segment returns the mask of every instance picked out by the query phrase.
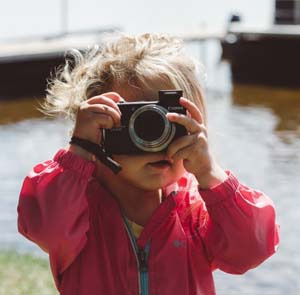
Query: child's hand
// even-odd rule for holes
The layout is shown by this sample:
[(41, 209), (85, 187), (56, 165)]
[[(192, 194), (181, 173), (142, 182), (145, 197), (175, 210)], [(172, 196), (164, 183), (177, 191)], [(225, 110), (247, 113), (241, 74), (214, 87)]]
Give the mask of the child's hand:
[[(74, 130), (73, 135), (78, 137), (82, 139), (85, 139), (98, 144), (101, 142), (101, 128), (111, 128), (120, 124), (121, 113), (117, 105), (118, 102), (123, 101), (122, 97), (118, 94), (114, 92), (110, 92), (97, 96), (93, 97), (81, 103), (78, 109), (77, 114), (75, 126)], [(80, 148), (76, 146), (71, 146), (70, 150), (90, 160), (91, 159), (91, 155)]]
[(166, 115), (169, 121), (183, 125), (188, 130), (188, 135), (179, 138), (168, 146), (167, 155), (176, 161), (182, 159), (185, 169), (189, 172), (195, 175), (201, 188), (209, 188), (222, 182), (227, 178), (227, 174), (223, 170), (215, 161), (208, 146), (207, 134), (207, 130), (203, 122), (203, 117), (196, 105), (192, 102), (184, 98), (180, 98), (180, 104), (186, 108), (190, 116), (188, 116), (176, 113), (169, 113)]

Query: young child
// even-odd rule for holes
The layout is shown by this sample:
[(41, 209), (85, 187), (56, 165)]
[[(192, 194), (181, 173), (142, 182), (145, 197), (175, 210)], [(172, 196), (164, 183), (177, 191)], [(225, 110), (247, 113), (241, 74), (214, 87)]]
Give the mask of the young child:
[(21, 191), (18, 209), (18, 226), (20, 233), (35, 243), (49, 254), (51, 268), (59, 294), (67, 295), (122, 294), (178, 295), (215, 294), (212, 272), (217, 268), (232, 274), (240, 274), (257, 266), (275, 252), (279, 240), (273, 204), (267, 196), (240, 183), (232, 173), (221, 168), (216, 161), (209, 146), (204, 98), (194, 62), (184, 53), (182, 41), (166, 35), (146, 34), (134, 37), (121, 34), (86, 53), (74, 52), (73, 61), (69, 61), (49, 86), (46, 107), (48, 113), (64, 113), (75, 120), (73, 136), (97, 144), (102, 142), (102, 130), (120, 126), (122, 115), (117, 103), (158, 100), (158, 90), (183, 89), (183, 95), (179, 102), (188, 112), (186, 116), (175, 112), (166, 114), (167, 119), (186, 128), (187, 134), (171, 142), (166, 150), (139, 154), (120, 154), (112, 155), (113, 160), (122, 166), (122, 170), (116, 174), (85, 148), (75, 143), (59, 150), (52, 160), (41, 163), (34, 167), (25, 180)]

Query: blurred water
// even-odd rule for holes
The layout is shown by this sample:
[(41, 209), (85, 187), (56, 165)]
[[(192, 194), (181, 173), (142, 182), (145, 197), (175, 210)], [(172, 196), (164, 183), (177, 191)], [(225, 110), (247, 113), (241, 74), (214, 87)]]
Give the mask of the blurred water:
[[(271, 88), (238, 86), (230, 84), (230, 72), (227, 64), (219, 61), (220, 48), (213, 42), (208, 42), (204, 48), (194, 45), (189, 47), (191, 54), (204, 60), (208, 74), (206, 85), (208, 108), (210, 138), (217, 157), (224, 168), (232, 170), (241, 181), (268, 194), (273, 200), (277, 209), (278, 221), (281, 226), (281, 243), (277, 254), (257, 268), (241, 276), (234, 276), (215, 271), (215, 277), (218, 294), (230, 295), (239, 294), (300, 294), (299, 274), (300, 270), (300, 237), (299, 233), (300, 215), (300, 168), (300, 90), (280, 90)], [(0, 129), (0, 248), (11, 248), (43, 255), (35, 245), (18, 235), (16, 228), (16, 209), (19, 191), (24, 177), (35, 163), (51, 158), (57, 149), (67, 144), (71, 125), (61, 120), (45, 120), (32, 110), (35, 100), (29, 99), (20, 101), (0, 102), (0, 115), (2, 124)]]

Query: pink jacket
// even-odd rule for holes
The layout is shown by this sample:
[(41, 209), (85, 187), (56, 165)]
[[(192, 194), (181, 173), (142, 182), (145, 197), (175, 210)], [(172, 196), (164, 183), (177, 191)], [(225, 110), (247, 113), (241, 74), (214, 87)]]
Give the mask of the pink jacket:
[(215, 294), (212, 271), (217, 268), (232, 274), (240, 274), (257, 266), (275, 252), (279, 240), (272, 201), (262, 193), (240, 184), (233, 174), (228, 171), (228, 180), (211, 190), (199, 190), (193, 175), (185, 174), (178, 182), (165, 189), (166, 198), (153, 214), (136, 242), (115, 199), (93, 177), (95, 165), (66, 150), (59, 150), (54, 159), (37, 165), (25, 179), (20, 196), (18, 208), (18, 226), (20, 233), (37, 244), (49, 254), (51, 269), (58, 289), (62, 295), (97, 295), (102, 294), (121, 295), (184, 295)]

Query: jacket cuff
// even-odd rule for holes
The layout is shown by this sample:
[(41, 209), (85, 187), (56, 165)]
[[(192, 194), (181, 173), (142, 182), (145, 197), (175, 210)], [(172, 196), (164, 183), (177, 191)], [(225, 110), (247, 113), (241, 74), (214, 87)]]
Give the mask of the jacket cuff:
[(86, 177), (87, 178), (91, 177), (96, 167), (94, 162), (86, 160), (80, 156), (73, 153), (64, 149), (60, 149), (55, 155), (54, 157), (54, 161), (58, 163), (63, 167), (72, 170), (76, 171), (80, 173), (82, 177)]
[(198, 185), (198, 190), (202, 198), (207, 206), (212, 206), (229, 198), (233, 197), (238, 189), (240, 183), (239, 182), (235, 176), (229, 171), (225, 171), (228, 176), (226, 180), (216, 186), (209, 189), (201, 189)]

